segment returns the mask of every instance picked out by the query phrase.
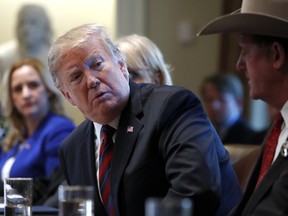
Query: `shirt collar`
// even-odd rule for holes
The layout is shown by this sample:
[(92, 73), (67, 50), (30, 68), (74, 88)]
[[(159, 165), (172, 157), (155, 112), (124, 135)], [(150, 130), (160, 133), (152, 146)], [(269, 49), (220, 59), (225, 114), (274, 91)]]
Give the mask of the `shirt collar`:
[[(97, 138), (100, 137), (100, 133), (102, 126), (103, 125), (96, 122), (93, 122), (95, 130), (95, 133)], [(117, 130), (118, 129), (118, 125), (120, 120), (120, 115), (117, 117), (108, 124), (109, 125)]]
[(285, 123), (285, 126), (287, 129), (288, 125), (288, 101), (287, 101), (282, 108), (281, 111), (280, 111)]

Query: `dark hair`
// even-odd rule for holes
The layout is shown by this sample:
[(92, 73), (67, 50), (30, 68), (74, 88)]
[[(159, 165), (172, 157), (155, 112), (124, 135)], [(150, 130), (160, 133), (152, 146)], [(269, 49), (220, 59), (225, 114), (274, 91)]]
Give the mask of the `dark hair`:
[(209, 83), (213, 84), (218, 91), (223, 94), (224, 93), (229, 93), (233, 95), (237, 100), (243, 100), (244, 94), (243, 86), (240, 80), (236, 75), (230, 74), (218, 74), (214, 75), (206, 77), (202, 83), (201, 88), (201, 94), (204, 95), (204, 86)]
[(273, 42), (277, 42), (282, 45), (285, 51), (285, 53), (288, 53), (288, 39), (286, 38), (270, 36), (258, 35), (252, 35), (252, 40), (259, 46), (270, 46)]

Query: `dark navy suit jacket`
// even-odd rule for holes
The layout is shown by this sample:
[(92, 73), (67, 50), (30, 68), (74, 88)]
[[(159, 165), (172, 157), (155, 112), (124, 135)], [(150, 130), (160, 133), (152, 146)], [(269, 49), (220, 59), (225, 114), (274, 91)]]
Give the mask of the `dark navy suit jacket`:
[[(166, 200), (170, 197), (188, 197), (193, 200), (194, 208), (194, 216), (215, 215), (220, 205), (222, 213), (230, 210), (239, 200), (241, 196), (241, 191), (231, 164), (228, 154), (207, 117), (199, 100), (194, 94), (184, 88), (146, 84), (136, 84), (130, 81), (130, 96), (127, 106), (122, 112), (116, 135), (111, 166), (111, 189), (115, 200), (116, 210), (120, 216), (144, 216), (144, 202), (149, 197), (162, 197)], [(93, 122), (86, 120), (62, 143), (60, 150), (60, 159), (68, 184), (77, 185), (92, 185), (96, 187), (95, 204), (95, 215), (104, 216), (104, 209), (99, 195), (96, 177), (95, 154), (95, 136)], [(126, 129), (131, 126), (133, 127), (133, 132)]]
[(256, 135), (257, 135), (256, 131), (254, 131), (242, 117), (241, 117), (237, 119), (237, 120), (227, 131), (226, 135), (222, 138), (222, 142), (225, 144), (261, 144), (262, 140), (260, 141), (255, 139)]
[(246, 190), (240, 203), (229, 216), (247, 216), (245, 215), (253, 216), (271, 216), (284, 216), (288, 215), (288, 157), (283, 157), (280, 153), (279, 155), (257, 188), (255, 190), (255, 186), (257, 182), (262, 162), (264, 149), (264, 143), (262, 146), (262, 152), (259, 159), (249, 180)]

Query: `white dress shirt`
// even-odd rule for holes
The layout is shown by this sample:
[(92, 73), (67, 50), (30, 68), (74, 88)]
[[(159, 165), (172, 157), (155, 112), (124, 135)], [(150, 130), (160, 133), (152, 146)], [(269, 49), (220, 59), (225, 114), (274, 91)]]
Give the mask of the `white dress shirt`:
[[(95, 160), (97, 172), (96, 175), (98, 185), (98, 189), (101, 199), (102, 199), (100, 190), (99, 181), (99, 154), (101, 142), (103, 138), (100, 134), (102, 126), (102, 125), (95, 122), (93, 122), (95, 130), (95, 156), (96, 162)], [(109, 125), (117, 130), (118, 129), (118, 125), (120, 118), (120, 116), (118, 116), (118, 117), (108, 124)], [(112, 138), (114, 143), (115, 141), (116, 133), (115, 132)], [(99, 137), (101, 138), (98, 138)]]
[(274, 156), (273, 161), (274, 162), (278, 156), (281, 150), (281, 148), (284, 143), (287, 139), (288, 135), (288, 100), (284, 105), (280, 112), (281, 112), (282, 118), (283, 116), (284, 121), (281, 128), (281, 132), (278, 139), (278, 144), (277, 144)]

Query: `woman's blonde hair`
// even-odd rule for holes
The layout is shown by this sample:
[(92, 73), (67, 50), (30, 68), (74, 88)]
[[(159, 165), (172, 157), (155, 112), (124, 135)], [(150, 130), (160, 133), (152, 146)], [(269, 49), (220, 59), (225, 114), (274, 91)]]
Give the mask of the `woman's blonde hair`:
[(10, 150), (13, 145), (15, 145), (16, 141), (24, 141), (26, 132), (26, 127), (24, 124), (24, 119), (22, 115), (18, 112), (13, 103), (11, 91), (11, 78), (14, 71), (22, 66), (27, 65), (33, 67), (39, 75), (45, 87), (49, 93), (49, 102), (50, 110), (54, 113), (62, 115), (65, 115), (64, 107), (63, 104), (62, 97), (58, 91), (53, 84), (51, 79), (44, 71), (44, 66), (39, 60), (32, 58), (25, 58), (14, 63), (5, 73), (2, 80), (2, 97), (3, 113), (8, 124), (8, 132), (5, 138), (4, 143), (3, 150), (6, 151)]
[[(170, 65), (166, 64), (163, 56), (160, 50), (156, 45), (156, 44), (146, 37), (141, 35), (134, 34), (132, 35), (125, 36), (117, 40), (115, 44), (121, 52), (125, 55), (128, 68), (128, 71), (135, 71), (146, 70), (150, 73), (160, 73), (161, 78), (161, 84), (172, 85), (171, 71), (172, 71)], [(150, 74), (151, 76), (154, 74)]]

